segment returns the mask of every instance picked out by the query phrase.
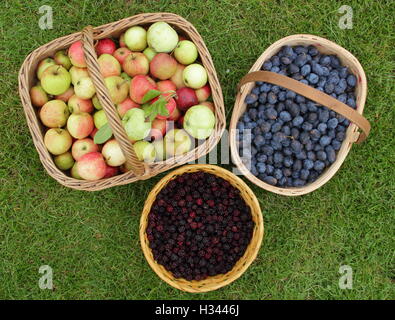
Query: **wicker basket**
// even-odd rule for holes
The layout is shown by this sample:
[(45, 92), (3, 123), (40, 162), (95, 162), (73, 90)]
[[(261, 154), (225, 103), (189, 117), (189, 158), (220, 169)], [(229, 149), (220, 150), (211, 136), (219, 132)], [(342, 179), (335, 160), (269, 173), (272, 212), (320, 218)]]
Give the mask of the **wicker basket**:
[[(91, 191), (99, 190), (140, 180), (147, 179), (172, 168), (194, 160), (205, 155), (213, 149), (220, 139), (226, 125), (222, 92), (210, 54), (203, 40), (193, 25), (178, 15), (170, 13), (148, 13), (134, 16), (115, 22), (94, 28), (89, 26), (81, 32), (59, 38), (35, 50), (28, 55), (20, 70), (19, 77), (19, 91), (30, 131), (41, 161), (48, 173), (61, 184), (76, 189)], [(170, 24), (181, 34), (192, 40), (197, 46), (201, 61), (208, 73), (208, 80), (212, 90), (212, 96), (215, 107), (216, 124), (214, 132), (208, 139), (186, 154), (160, 162), (148, 165), (138, 160), (131, 144), (122, 125), (115, 107), (112, 103), (100, 72), (94, 47), (94, 40), (110, 37), (119, 37), (122, 32), (134, 25), (148, 25), (158, 21), (164, 21)], [(129, 172), (109, 178), (95, 181), (87, 181), (74, 179), (57, 168), (43, 141), (44, 129), (31, 102), (29, 91), (35, 81), (35, 72), (37, 64), (43, 59), (54, 54), (58, 50), (67, 48), (72, 44), (82, 38), (88, 70), (96, 88), (97, 95), (102, 105), (116, 139), (119, 143), (123, 152), (127, 159), (127, 164), (133, 169)]]
[[(273, 44), (262, 54), (251, 68), (249, 74), (242, 78), (240, 82), (230, 125), (230, 140), (232, 159), (242, 173), (253, 183), (264, 189), (281, 195), (294, 196), (310, 193), (323, 185), (332, 178), (344, 161), (354, 142), (360, 143), (365, 140), (370, 130), (370, 124), (362, 115), (366, 98), (367, 90), (367, 83), (364, 71), (358, 60), (348, 51), (336, 44), (326, 39), (311, 35), (302, 35), (294, 35), (283, 38)], [(303, 187), (283, 188), (273, 186), (262, 181), (253, 175), (242, 162), (239, 155), (236, 137), (236, 126), (240, 118), (246, 109), (246, 105), (244, 101), (246, 96), (255, 85), (255, 81), (263, 81), (281, 86), (291, 90), (333, 110), (347, 118), (352, 122), (346, 132), (346, 137), (337, 155), (336, 161), (321, 174), (317, 180)], [(281, 47), (287, 45), (293, 46), (300, 45), (315, 45), (321, 53), (330, 54), (335, 54), (341, 60), (342, 64), (348, 67), (357, 78), (356, 95), (357, 110), (354, 110), (336, 99), (318, 90), (287, 77), (271, 72), (263, 71), (259, 71), (263, 63), (278, 52)], [(358, 129), (362, 129), (361, 133)]]
[[(140, 241), (143, 252), (150, 266), (160, 278), (175, 288), (185, 291), (194, 293), (205, 292), (215, 290), (232, 282), (241, 276), (255, 259), (258, 253), (263, 238), (264, 228), (263, 220), (259, 203), (251, 189), (239, 178), (229, 171), (217, 166), (211, 165), (201, 165), (190, 165), (184, 166), (170, 173), (160, 180), (150, 193), (144, 205), (140, 222)], [(151, 250), (149, 247), (149, 243), (146, 232), (148, 221), (148, 217), (151, 207), (162, 188), (166, 186), (168, 182), (185, 173), (197, 172), (195, 171), (204, 171), (222, 178), (230, 183), (239, 190), (241, 195), (251, 210), (252, 218), (255, 224), (251, 241), (244, 254), (235, 265), (232, 270), (225, 274), (213, 276), (201, 281), (188, 281), (184, 279), (174, 278), (171, 272), (167, 271), (164, 267), (155, 261)]]

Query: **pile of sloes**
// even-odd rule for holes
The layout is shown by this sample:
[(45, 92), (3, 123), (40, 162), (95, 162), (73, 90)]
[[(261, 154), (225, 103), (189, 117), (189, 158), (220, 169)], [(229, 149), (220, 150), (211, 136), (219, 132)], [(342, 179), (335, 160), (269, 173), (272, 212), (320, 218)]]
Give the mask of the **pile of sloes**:
[[(336, 154), (345, 138), (346, 130), (350, 123), (348, 119), (325, 107), (303, 97), (290, 90), (264, 82), (256, 82), (256, 85), (246, 97), (245, 102), (247, 106), (246, 112), (241, 116), (237, 125), (238, 131), (239, 153), (244, 163), (249, 166), (251, 173), (266, 183), (281, 187), (301, 187), (316, 180), (324, 170), (336, 160)], [(264, 63), (261, 69), (285, 75), (317, 89), (337, 99), (352, 108), (356, 109), (356, 101), (354, 92), (357, 80), (347, 67), (341, 65), (340, 60), (334, 55), (321, 54), (315, 46), (284, 46), (279, 52)]]

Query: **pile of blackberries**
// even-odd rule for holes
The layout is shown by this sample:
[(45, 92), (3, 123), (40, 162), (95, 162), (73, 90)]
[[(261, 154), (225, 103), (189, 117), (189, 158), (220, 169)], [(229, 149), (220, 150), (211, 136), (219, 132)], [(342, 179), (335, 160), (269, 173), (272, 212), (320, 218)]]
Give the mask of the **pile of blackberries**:
[(187, 280), (202, 280), (208, 277), (226, 273), (231, 270), (237, 261), (241, 258), (250, 242), (253, 232), (254, 224), (250, 210), (241, 196), (239, 190), (235, 188), (227, 181), (214, 175), (200, 171), (193, 173), (186, 173), (169, 182), (158, 194), (149, 214), (148, 225), (146, 231), (149, 244), (155, 260), (173, 274), (177, 278), (183, 278)]
[[(237, 125), (238, 133), (239, 153), (245, 165), (250, 168), (251, 173), (263, 181), (272, 185), (282, 187), (301, 187), (316, 180), (324, 170), (336, 160), (336, 154), (345, 138), (346, 130), (350, 123), (347, 119), (333, 111), (287, 89), (264, 82), (256, 82), (256, 85), (246, 97), (247, 110), (241, 117)], [(320, 54), (315, 46), (284, 46), (278, 53), (262, 64), (262, 70), (275, 72), (292, 78), (328, 94), (354, 109), (356, 108), (355, 88), (357, 80), (335, 55)]]

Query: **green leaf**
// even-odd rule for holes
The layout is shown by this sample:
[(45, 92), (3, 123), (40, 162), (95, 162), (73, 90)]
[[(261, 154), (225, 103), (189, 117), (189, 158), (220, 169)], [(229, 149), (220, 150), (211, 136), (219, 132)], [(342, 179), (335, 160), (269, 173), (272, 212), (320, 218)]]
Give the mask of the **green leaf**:
[(96, 133), (94, 137), (94, 143), (97, 144), (102, 144), (111, 138), (112, 134), (112, 131), (110, 126), (108, 122), (100, 128)]
[(142, 100), (142, 104), (144, 104), (149, 101), (159, 96), (162, 93), (158, 90), (153, 89), (149, 91), (144, 95), (144, 96)]

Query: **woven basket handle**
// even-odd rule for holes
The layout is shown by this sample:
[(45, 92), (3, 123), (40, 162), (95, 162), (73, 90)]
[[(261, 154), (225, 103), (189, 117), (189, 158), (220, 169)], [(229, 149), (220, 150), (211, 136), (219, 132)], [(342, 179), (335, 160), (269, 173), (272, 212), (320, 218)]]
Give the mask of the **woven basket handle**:
[(82, 40), (85, 59), (90, 77), (91, 77), (96, 89), (97, 96), (103, 108), (114, 136), (126, 158), (126, 163), (137, 177), (145, 174), (146, 166), (137, 158), (132, 144), (128, 138), (115, 107), (111, 99), (106, 86), (105, 85), (97, 60), (97, 55), (94, 46), (93, 26), (88, 26), (82, 30)]
[(355, 143), (360, 143), (364, 141), (369, 134), (371, 127), (369, 121), (356, 111), (338, 100), (320, 91), (298, 81), (283, 75), (267, 71), (255, 71), (244, 76), (240, 81), (238, 85), (238, 91), (244, 85), (249, 82), (262, 81), (277, 85), (293, 91), (334, 111), (343, 116), (358, 126), (362, 131)]

